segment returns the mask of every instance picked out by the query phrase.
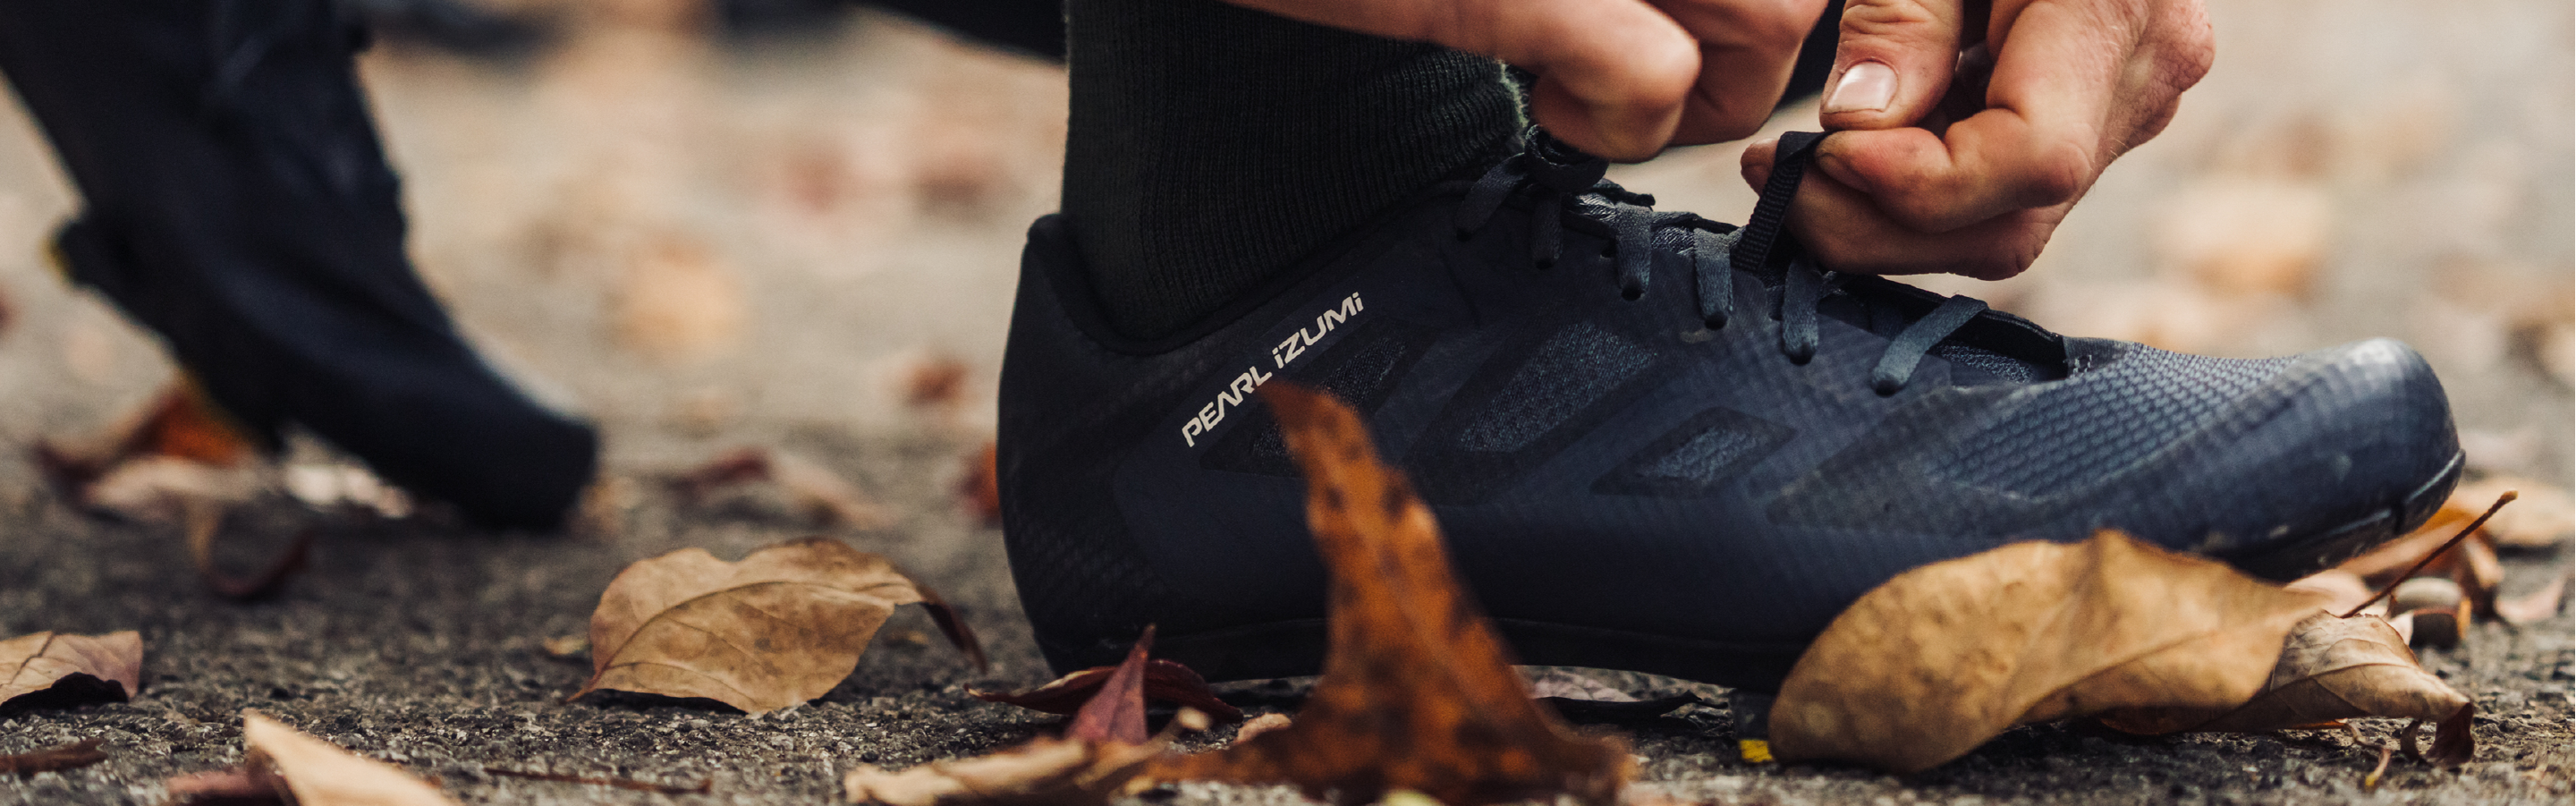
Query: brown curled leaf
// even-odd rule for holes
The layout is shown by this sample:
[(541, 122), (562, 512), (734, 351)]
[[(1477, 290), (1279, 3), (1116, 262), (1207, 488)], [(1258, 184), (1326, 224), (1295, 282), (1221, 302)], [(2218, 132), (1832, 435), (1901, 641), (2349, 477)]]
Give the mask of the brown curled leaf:
[[(1241, 721), (1242, 711), (1218, 698), (1203, 677), (1178, 662), (1151, 658), (1143, 668), (1143, 696), (1150, 702), (1163, 702), (1196, 709), (1221, 722)], [(986, 701), (1015, 705), (1046, 713), (1069, 715), (1079, 710), (1108, 679), (1115, 667), (1102, 666), (1071, 673), (1036, 688), (1017, 693), (973, 691), (973, 695)]]
[[(2381, 617), (2367, 615), (2341, 619), (2320, 610), (2296, 625), (2282, 645), (2277, 660), (2260, 693), (2233, 707), (2182, 707), (2122, 709), (2102, 714), (2104, 724), (2130, 733), (2155, 734), (2189, 731), (2256, 732), (2359, 717), (2397, 717), (2442, 722), (2465, 720), (2470, 700), (2421, 667), (2405, 639)], [(2442, 745), (2444, 752), (2456, 752), (2456, 745)]]
[(2496, 547), (2510, 549), (2548, 549), (2567, 542), (2576, 532), (2576, 503), (2563, 488), (2529, 479), (2498, 475), (2461, 483), (2446, 502), (2444, 514), (2463, 509), (2473, 512), (2507, 491), (2515, 491), (2521, 496), (2514, 506), (2496, 516), (2484, 529)]
[(844, 776), (846, 798), (853, 803), (881, 803), (890, 806), (1099, 806), (1125, 794), (1152, 761), (1163, 753), (1167, 742), (1158, 738), (1143, 745), (1044, 737), (991, 755), (933, 762), (893, 773), (871, 765), (861, 765)]
[(0, 755), (0, 774), (29, 775), (41, 772), (70, 770), (90, 766), (106, 759), (107, 755), (98, 749), (104, 740), (93, 738), (61, 746), (27, 753)]
[(1831, 622), (1791, 670), (1768, 719), (1770, 749), (1780, 760), (1839, 759), (1904, 773), (1923, 770), (1957, 758), (2010, 727), (2126, 708), (2232, 708), (2260, 692), (2292, 625), (2317, 610), (2320, 597), (2261, 582), (2216, 561), (2169, 552), (2107, 530), (2079, 544), (2019, 543), (1906, 571), (1867, 593)]
[(138, 691), (142, 646), (138, 633), (130, 630), (100, 635), (81, 635), (41, 632), (0, 641), (0, 710), (41, 707), (63, 707), (94, 702), (126, 701)]
[(1001, 511), (998, 483), (997, 444), (988, 440), (969, 460), (969, 470), (959, 483), (959, 493), (970, 511), (985, 525), (996, 525), (1000, 523)]
[[(684, 549), (629, 565), (609, 584), (592, 619), (590, 639), (595, 674), (573, 698), (602, 689), (676, 697), (712, 699), (757, 715), (819, 698), (851, 673), (869, 642), (898, 605), (919, 603), (943, 611), (936, 596), (879, 556), (858, 551), (833, 539), (812, 537), (765, 547), (734, 563), (719, 561), (701, 548)], [(951, 613), (941, 623), (980, 666), (984, 655)]]
[(1115, 742), (1140, 746), (1148, 740), (1143, 689), (1144, 670), (1155, 630), (1149, 625), (1122, 663), (1115, 667), (1095, 693), (1078, 711), (1066, 729), (1066, 738), (1095, 742)]
[(773, 483), (789, 509), (798, 516), (820, 526), (874, 529), (888, 526), (893, 519), (855, 485), (821, 464), (789, 452), (757, 447), (735, 449), (671, 479), (668, 485), (687, 503), (696, 505), (724, 490), (758, 482)]
[(1273, 382), (1262, 388), (1309, 483), (1308, 518), (1331, 577), (1328, 648), (1323, 672), (1292, 725), (1239, 740), (1220, 752), (1170, 759), (1151, 773), (1157, 779), (1293, 784), (1312, 797), (1330, 796), (1345, 803), (1370, 802), (1393, 790), (1413, 789), (1452, 806), (1465, 806), (1569, 795), (1586, 803), (1614, 803), (1630, 772), (1626, 749), (1617, 741), (1577, 736), (1532, 700), (1499, 635), (1455, 578), (1434, 517), (1400, 473), (1380, 461), (1358, 414), (1324, 394)]
[(2545, 620), (2557, 615), (2571, 582), (2576, 582), (2576, 566), (2562, 566), (2549, 583), (2522, 596), (2508, 600), (2499, 600), (2495, 606), (2496, 614), (2511, 624), (2522, 625)]
[(314, 531), (308, 528), (300, 532), (286, 551), (263, 571), (248, 578), (232, 576), (220, 567), (214, 556), (214, 547), (226, 515), (223, 505), (207, 503), (187, 506), (185, 527), (192, 564), (209, 589), (219, 596), (236, 601), (258, 601), (271, 598), (283, 590), (286, 582), (306, 566), (314, 539)]
[(1000, 806), (1011, 804), (1058, 806), (1097, 806), (1125, 793), (1147, 765), (1169, 745), (1170, 732), (1195, 714), (1189, 711), (1161, 736), (1148, 736), (1145, 718), (1144, 677), (1153, 631), (1149, 626), (1121, 664), (1114, 667), (1075, 713), (1062, 738), (1043, 737), (991, 755), (930, 763), (894, 774), (865, 764), (849, 772), (844, 780), (847, 797), (854, 802), (878, 802), (902, 806)]

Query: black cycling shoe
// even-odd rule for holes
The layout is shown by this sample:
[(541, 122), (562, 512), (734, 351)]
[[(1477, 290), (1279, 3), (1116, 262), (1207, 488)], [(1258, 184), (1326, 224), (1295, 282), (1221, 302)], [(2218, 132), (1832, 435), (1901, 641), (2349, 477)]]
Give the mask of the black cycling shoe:
[(247, 433), (272, 446), (287, 425), (300, 425), (363, 460), (381, 476), (422, 497), (447, 501), (481, 525), (549, 530), (558, 527), (595, 473), (598, 437), (590, 425), (542, 406), (489, 367), (467, 342), (408, 261), (398, 183), (377, 139), (352, 63), (363, 36), (334, 0), (101, 0), (71, 3), (0, 0), (0, 69), (51, 141), (84, 202), (79, 216), (59, 231), (54, 246), (69, 279), (98, 292), (163, 339), (175, 360)]
[(999, 466), (1006, 537), (1023, 604), (1047, 656), (1059, 669), (1113, 663), (1146, 624), (1159, 624), (1158, 651), (1217, 680), (1314, 674), (1321, 662), (1326, 579), (1304, 524), (1305, 488), (1252, 388), (1284, 379), (1330, 390), (1367, 416), (1383, 453), (1403, 466), (1435, 509), (1457, 565), (1524, 663), (1619, 668), (1772, 691), (1810, 639), (1853, 599), (1901, 571), (2023, 539), (2078, 540), (2105, 526), (2283, 580), (2332, 564), (2427, 519), (2456, 481), (2461, 462), (2445, 396), (2427, 365), (2406, 346), (2380, 339), (2273, 360), (2223, 360), (2053, 334), (2018, 318), (1878, 278), (1819, 272), (1779, 230), (1813, 139), (1794, 138), (1748, 229), (1650, 209), (1651, 200), (1603, 181), (1603, 163), (1546, 145), (1498, 164), (1479, 181), (1441, 184), (1319, 253), (1288, 285), (1257, 294), (1194, 331), (1151, 343), (1120, 338), (1102, 324), (1065, 222), (1042, 218), (1031, 231), (1004, 368)]

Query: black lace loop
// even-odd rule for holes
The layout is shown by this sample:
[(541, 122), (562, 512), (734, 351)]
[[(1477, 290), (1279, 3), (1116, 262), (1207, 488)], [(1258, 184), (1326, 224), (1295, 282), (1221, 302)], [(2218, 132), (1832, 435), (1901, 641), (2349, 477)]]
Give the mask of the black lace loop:
[(1705, 328), (1713, 330), (1725, 327), (1731, 318), (1733, 310), (1733, 276), (1730, 257), (1733, 241), (1732, 234), (1721, 234), (1705, 229), (1694, 229), (1691, 253), (1698, 295), (1699, 313)]
[(1889, 344), (1872, 374), (1872, 389), (1882, 396), (1895, 394), (1907, 384), (1920, 359), (1940, 341), (1987, 309), (1986, 302), (1962, 296), (1955, 296), (1946, 299), (1930, 313), (1912, 323)]
[[(1534, 135), (1533, 149), (1498, 163), (1470, 186), (1453, 222), (1461, 239), (1483, 228), (1516, 191), (1530, 190), (1533, 207), (1529, 258), (1543, 268), (1559, 259), (1566, 218), (1586, 218), (1610, 229), (1616, 281), (1624, 299), (1639, 300), (1651, 290), (1657, 230), (1681, 228), (1689, 230), (1683, 252), (1691, 261), (1698, 312), (1706, 330), (1723, 329), (1734, 317), (1734, 274), (1747, 271), (1780, 288), (1775, 317), (1781, 322), (1780, 349), (1794, 364), (1807, 364), (1819, 350), (1823, 301), (1840, 292), (1848, 277), (1821, 268), (1791, 240), (1784, 241), (1788, 208), (1825, 133), (1790, 133), (1782, 136), (1770, 177), (1747, 226), (1738, 230), (1688, 214), (1652, 211), (1653, 197), (1630, 192), (1605, 179), (1607, 163), (1548, 140), (1543, 133)], [(1952, 296), (1909, 325), (1887, 344), (1871, 374), (1871, 388), (1882, 395), (1895, 395), (1909, 383), (1922, 358), (1988, 308), (1981, 300)], [(1585, 196), (1597, 196), (1611, 204), (1585, 203)], [(1770, 266), (1789, 255), (1784, 268)]]

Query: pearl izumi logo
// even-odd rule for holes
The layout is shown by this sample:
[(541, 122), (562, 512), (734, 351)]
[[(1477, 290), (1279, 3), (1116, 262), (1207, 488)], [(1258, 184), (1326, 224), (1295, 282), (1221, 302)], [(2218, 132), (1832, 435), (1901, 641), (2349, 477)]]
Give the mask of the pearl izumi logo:
[[(1213, 400), (1202, 406), (1194, 417), (1182, 425), (1181, 432), (1187, 447), (1195, 447), (1195, 437), (1209, 433), (1222, 421), (1230, 409), (1239, 408), (1250, 394), (1274, 375), (1255, 364), (1247, 367)], [(1271, 350), (1272, 369), (1285, 369), (1341, 324), (1365, 309), (1359, 293), (1353, 293), (1339, 302), (1337, 307), (1328, 308), (1315, 317), (1314, 324), (1293, 333)]]

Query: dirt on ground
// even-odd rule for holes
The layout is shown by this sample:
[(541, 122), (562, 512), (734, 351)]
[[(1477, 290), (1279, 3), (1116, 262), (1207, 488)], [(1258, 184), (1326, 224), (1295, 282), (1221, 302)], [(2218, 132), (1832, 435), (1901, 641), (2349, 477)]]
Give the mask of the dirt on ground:
[[(131, 702), (0, 714), (0, 755), (99, 738), (110, 759), (82, 770), (0, 777), (0, 804), (160, 803), (168, 776), (236, 764), (243, 708), (429, 777), (465, 804), (837, 802), (842, 774), (858, 763), (895, 767), (988, 751), (1045, 731), (1055, 719), (971, 698), (967, 688), (1025, 686), (1047, 678), (1013, 594), (998, 532), (964, 509), (956, 487), (992, 425), (991, 399), (1021, 228), (1054, 205), (1066, 102), (1059, 68), (971, 48), (895, 18), (868, 13), (812, 36), (728, 44), (646, 20), (582, 17), (559, 48), (513, 63), (476, 61), (393, 43), (363, 64), (416, 220), (414, 254), (472, 337), (539, 394), (604, 425), (609, 473), (634, 493), (613, 537), (475, 533), (431, 513), (394, 521), (324, 513), (279, 499), (233, 514), (220, 559), (245, 574), (309, 528), (318, 538), (311, 564), (270, 601), (238, 605), (211, 596), (189, 566), (178, 527), (93, 517), (61, 503), (24, 458), (36, 439), (89, 431), (149, 397), (172, 373), (153, 342), (43, 267), (41, 244), (74, 200), (24, 116), (0, 106), (0, 290), (14, 321), (0, 337), (0, 633), (142, 631), (143, 689)], [(2451, 391), (2473, 468), (2564, 489), (2570, 481), (2576, 143), (2576, 10), (2563, 3), (2211, 0), (2222, 57), (2166, 135), (2115, 166), (2029, 274), (1999, 285), (1928, 279), (2062, 330), (2227, 355), (2274, 354), (2393, 334), (2425, 351)], [(2427, 651), (2424, 665), (2476, 700), (2477, 759), (2454, 771), (2399, 758), (2375, 790), (2362, 784), (2399, 721), (2358, 720), (2364, 742), (2338, 730), (2140, 739), (2073, 724), (2016, 728), (1961, 760), (1909, 777), (1830, 766), (1743, 763), (1723, 689), (1606, 670), (1578, 672), (1635, 695), (1691, 690), (1710, 702), (1645, 722), (1587, 727), (1630, 736), (1647, 782), (1719, 803), (2565, 803), (2576, 794), (2576, 624), (2564, 615), (2519, 629), (2480, 623), (2461, 649)], [(546, 641), (583, 634), (600, 591), (625, 563), (695, 545), (726, 559), (818, 530), (895, 559), (959, 606), (994, 654), (990, 673), (974, 673), (917, 610), (899, 611), (850, 678), (819, 701), (761, 717), (664, 700), (565, 697), (589, 675), (587, 658), (550, 653)], [(894, 516), (884, 528), (820, 530), (770, 501), (686, 508), (656, 481), (738, 445), (782, 446), (842, 473)], [(1685, 150), (1617, 175), (1675, 208), (1735, 219), (1751, 206), (1729, 147)], [(901, 403), (912, 368), (949, 358), (966, 368), (956, 406), (924, 413)], [(1149, 803), (1299, 803), (1291, 791), (1189, 784), (1145, 793)], [(2572, 561), (2566, 547), (2508, 557), (2506, 596), (2540, 585)], [(511, 776), (493, 769), (708, 786), (703, 794), (663, 794)], [(1229, 685), (1254, 711), (1294, 709), (1299, 681)], [(325, 447), (303, 444), (296, 462), (336, 462)]]

